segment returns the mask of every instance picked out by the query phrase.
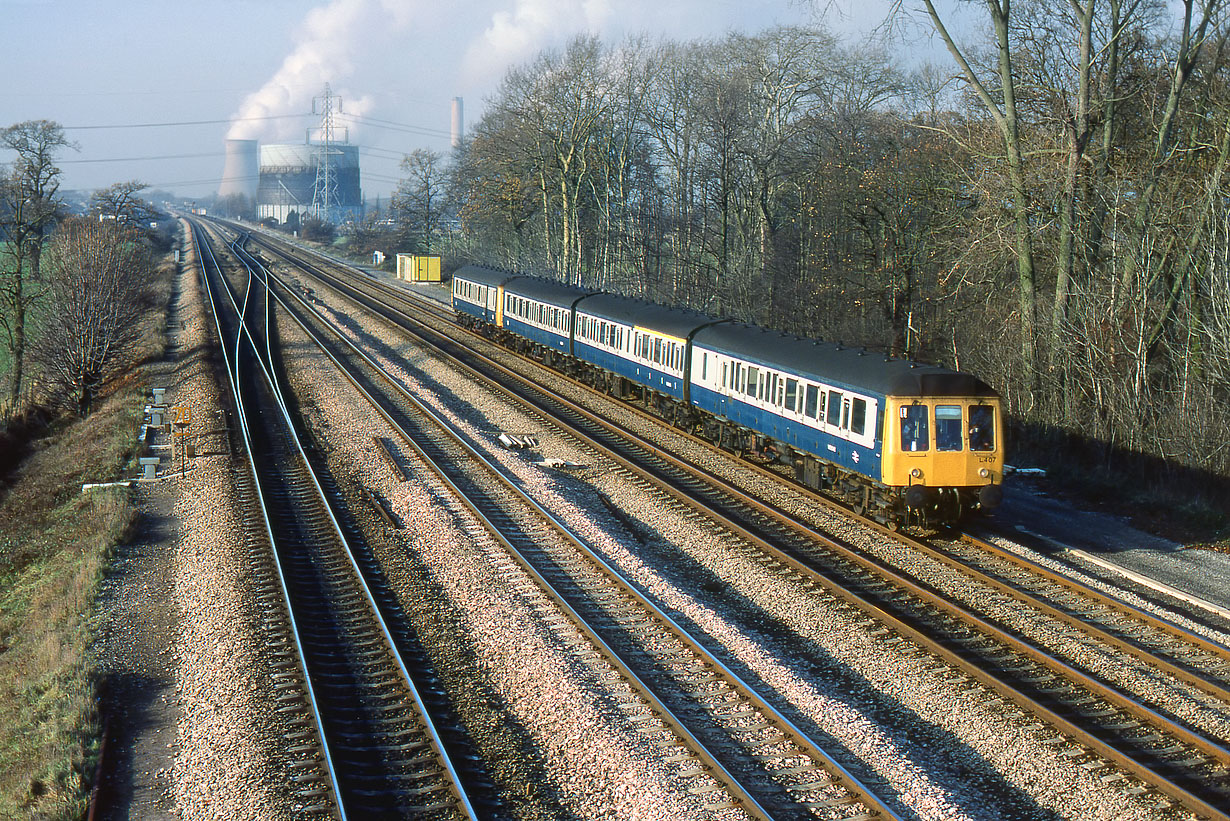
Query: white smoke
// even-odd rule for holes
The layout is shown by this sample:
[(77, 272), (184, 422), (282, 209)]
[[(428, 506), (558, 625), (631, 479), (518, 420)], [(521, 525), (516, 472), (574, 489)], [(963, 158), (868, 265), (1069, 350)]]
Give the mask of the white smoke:
[(260, 139), (267, 142), (301, 138), (308, 121), (290, 116), (311, 113), (313, 98), (322, 94), (326, 83), (331, 83), (333, 92), (344, 97), (344, 113), (360, 117), (374, 105), (370, 96), (354, 97), (345, 93), (344, 83), (355, 71), (354, 56), (371, 49), (391, 47), (392, 38), (406, 29), (414, 16), (419, 0), (334, 0), (310, 11), (296, 36), (296, 45), (272, 77), (258, 90), (245, 99), (232, 119), (227, 139)]
[(506, 68), (529, 60), (544, 48), (557, 44), (578, 33), (602, 31), (614, 13), (608, 0), (513, 0), (513, 10), (494, 12), (486, 29), (468, 51), (466, 57), (466, 74), (473, 80), (502, 75)]

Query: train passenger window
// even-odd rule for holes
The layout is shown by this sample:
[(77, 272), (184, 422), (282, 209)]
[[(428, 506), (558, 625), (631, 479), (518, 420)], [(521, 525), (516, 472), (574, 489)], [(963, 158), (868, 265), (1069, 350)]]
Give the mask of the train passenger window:
[(994, 410), (992, 405), (970, 405), (969, 410), (969, 447), (971, 451), (989, 451), (994, 449)]
[(830, 425), (836, 427), (840, 426), (841, 420), (841, 412), (842, 404), (841, 399), (842, 395), (840, 391), (829, 390), (827, 400), (828, 408), (826, 422)]
[(937, 405), (935, 409), (936, 445), (938, 451), (957, 451), (962, 450), (963, 432), (961, 407), (956, 405)]
[(751, 367), (747, 367), (747, 381), (745, 391), (746, 395), (752, 397), (756, 397), (758, 392), (759, 372), (757, 368)]
[(785, 407), (792, 412), (797, 412), (798, 408), (798, 380), (787, 378), (785, 384)]
[(819, 400), (822, 395), (817, 385), (808, 384), (806, 388), (805, 411), (805, 415), (813, 419), (819, 419), (822, 412), (820, 408)]
[(929, 444), (928, 414), (926, 406), (920, 405), (902, 406), (900, 410), (901, 420), (901, 447), (903, 451), (911, 452), (924, 451), (928, 450)]
[(855, 398), (852, 403), (850, 429), (853, 434), (861, 436), (865, 433), (866, 425), (866, 417), (867, 405), (866, 400)]

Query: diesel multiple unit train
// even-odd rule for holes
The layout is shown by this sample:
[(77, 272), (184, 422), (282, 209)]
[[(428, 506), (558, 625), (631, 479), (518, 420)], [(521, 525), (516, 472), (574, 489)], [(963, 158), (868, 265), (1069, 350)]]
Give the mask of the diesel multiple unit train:
[(727, 449), (761, 454), (792, 466), (797, 481), (836, 496), (885, 524), (950, 524), (974, 510), (995, 508), (1001, 500), (1004, 457), (1000, 403), (995, 391), (972, 375), (770, 331), (756, 326), (480, 266), (466, 266), (452, 276), (452, 305), (460, 321), (595, 387), (625, 399), (637, 399), (660, 416)]

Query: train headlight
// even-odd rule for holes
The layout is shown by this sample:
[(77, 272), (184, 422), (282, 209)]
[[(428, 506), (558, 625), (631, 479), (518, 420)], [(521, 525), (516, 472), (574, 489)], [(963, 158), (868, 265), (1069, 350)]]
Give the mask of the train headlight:
[(992, 472), (986, 467), (980, 469), (979, 474), (983, 479), (990, 478)]
[(910, 474), (913, 478), (917, 479), (921, 479), (923, 474), (922, 470), (919, 468), (915, 468), (911, 470)]

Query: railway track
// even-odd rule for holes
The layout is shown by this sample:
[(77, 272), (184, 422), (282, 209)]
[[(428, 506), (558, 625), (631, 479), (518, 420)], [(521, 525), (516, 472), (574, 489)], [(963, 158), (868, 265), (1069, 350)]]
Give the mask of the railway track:
[[(1228, 802), (1225, 733), (1169, 713), (1167, 703), (1152, 703), (1101, 673), (1080, 669), (1061, 652), (959, 602), (951, 602), (934, 586), (917, 583), (857, 549), (832, 542), (819, 548), (809, 520), (765, 504), (728, 483), (722, 490), (705, 492), (727, 497), (702, 505), (753, 541), (789, 575), (800, 575), (827, 584), (830, 592), (875, 615), (881, 622), (1030, 712), (1086, 750), (1084, 765), (1102, 770), (1109, 781), (1128, 774), (1197, 812), (1221, 819)], [(1226, 649), (1212, 642), (1088, 589), (1076, 590), (1067, 580), (1054, 578), (1041, 581), (1028, 568), (994, 573), (975, 569), (969, 557), (943, 559), (944, 552), (915, 540), (910, 547), (1004, 597), (1028, 606), (1041, 618), (1054, 620), (1148, 669), (1156, 670), (1197, 691), (1215, 716), (1226, 711)], [(644, 470), (669, 493), (669, 485), (715, 485), (713, 474), (668, 458), (659, 442), (642, 442), (636, 446), (643, 455), (625, 460), (628, 471)], [(572, 407), (565, 413), (585, 419), (575, 427), (605, 430), (590, 437), (590, 445), (599, 449), (624, 436), (614, 424)], [(387, 311), (385, 290), (360, 298), (373, 308)], [(530, 400), (539, 414), (552, 415), (541, 397)], [(609, 445), (614, 459), (629, 447), (618, 443)], [(1062, 586), (1062, 596), (1044, 588)], [(422, 306), (406, 306), (422, 316)], [(473, 352), (461, 354), (473, 362)], [(735, 506), (727, 500), (743, 497)]]
[(271, 639), (270, 652), (280, 658), (278, 709), (303, 710), (302, 730), (289, 740), (288, 753), (302, 756), (291, 766), (303, 784), (304, 813), (349, 818), (478, 818), (469, 791), (481, 779), (472, 766), (454, 764), (448, 741), (418, 683), (422, 673), (402, 657), (393, 626), (382, 615), (372, 586), (367, 583), (355, 549), (330, 501), (330, 481), (317, 475), (300, 443), (277, 376), (278, 364), (269, 336), (270, 306), (261, 279), (250, 275), (242, 295), (226, 280), (203, 232), (197, 230), (196, 242), (204, 251), (206, 289), (222, 343), (250, 473), (249, 544), (264, 570), (268, 622), (287, 626)]
[(358, 389), (367, 397), (484, 532), (492, 562), (532, 579), (540, 595), (564, 613), (569, 623), (615, 669), (636, 685), (640, 698), (627, 702), (637, 722), (682, 765), (684, 773), (702, 781), (688, 790), (715, 793), (714, 810), (725, 807), (727, 792), (755, 818), (823, 817), (897, 817), (890, 807), (707, 648), (704, 641), (652, 602), (586, 543), (586, 539), (528, 497), (515, 479), (454, 432), (450, 425), (409, 393), (372, 360), (332, 331), (301, 296), (288, 289), (281, 304), (293, 309), (305, 329)]

